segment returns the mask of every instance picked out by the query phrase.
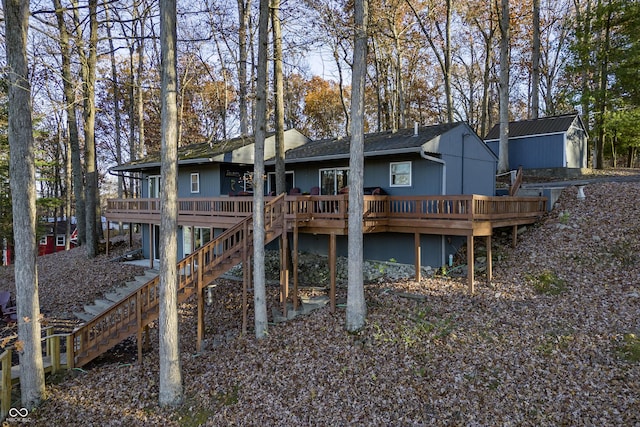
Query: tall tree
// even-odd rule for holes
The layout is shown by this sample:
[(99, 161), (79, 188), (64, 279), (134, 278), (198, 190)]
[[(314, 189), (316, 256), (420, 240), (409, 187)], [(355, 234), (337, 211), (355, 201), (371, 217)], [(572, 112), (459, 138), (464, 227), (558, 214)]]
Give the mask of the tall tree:
[(346, 330), (351, 331), (356, 331), (364, 326), (366, 318), (366, 305), (364, 293), (363, 274), (363, 188), (364, 166), (364, 98), (366, 71), (367, 44), (368, 0), (355, 0), (354, 7), (354, 57), (352, 75), (351, 130), (349, 185), (348, 240), (348, 281), (346, 319)]
[(241, 135), (247, 135), (249, 132), (248, 107), (247, 94), (248, 90), (247, 73), (247, 59), (248, 55), (247, 38), (247, 34), (249, 27), (249, 20), (251, 8), (251, 0), (237, 0), (238, 8), (239, 25), (238, 30), (238, 38), (239, 60), (238, 64), (239, 96), (239, 109), (240, 129)]
[(259, 23), (258, 56), (256, 90), (256, 103), (254, 159), (254, 188), (253, 199), (254, 203), (253, 216), (253, 237), (254, 255), (253, 260), (254, 280), (254, 313), (255, 335), (258, 340), (266, 337), (268, 330), (266, 302), (266, 291), (264, 259), (265, 255), (264, 245), (265, 239), (264, 222), (264, 182), (262, 178), (264, 174), (264, 155), (267, 119), (266, 117), (267, 101), (268, 37), (270, 0), (260, 0), (259, 13)]
[(509, 0), (501, 0), (499, 17), (499, 25), (501, 37), (500, 42), (500, 67), (499, 90), (500, 97), (499, 110), (499, 120), (500, 124), (499, 147), (498, 172), (506, 172), (509, 168), (508, 139), (509, 141), (509, 57), (510, 29)]
[[(111, 75), (113, 92), (114, 116), (115, 160), (118, 165), (122, 163), (121, 119), (120, 98), (120, 86), (118, 78), (116, 56), (115, 48), (111, 28), (113, 24), (110, 18), (109, 9), (109, 4), (107, 0), (103, 0), (104, 11), (105, 10), (107, 34), (109, 43), (109, 47), (111, 67)], [(124, 178), (122, 173), (118, 173), (117, 180), (117, 190), (118, 198), (122, 198), (124, 191)], [(122, 223), (120, 223), (120, 232), (122, 232)]]
[(533, 0), (533, 21), (532, 60), (531, 109), (531, 117), (534, 119), (538, 118), (539, 114), (540, 73), (540, 56), (541, 52), (540, 31), (540, 0)]
[(15, 279), (17, 294), (17, 311), (18, 337), (22, 348), (19, 349), (21, 397), (23, 407), (31, 409), (39, 404), (44, 396), (45, 386), (41, 342), (41, 333), (37, 270), (35, 164), (33, 129), (31, 113), (31, 92), (26, 51), (27, 34), (29, 22), (29, 1), (21, 0), (3, 0), (9, 89), (8, 129), (10, 150), (10, 184), (12, 195), (13, 226), (15, 246)]
[(285, 166), (284, 127), (284, 97), (282, 43), (282, 35), (280, 19), (280, 0), (272, 0), (271, 14), (273, 41), (273, 52), (274, 60), (273, 77), (275, 104), (275, 126), (276, 162), (275, 166), (276, 178), (276, 193), (279, 194), (286, 192)]
[(177, 17), (176, 0), (160, 0), (161, 44), (161, 96), (162, 110), (161, 115), (162, 129), (161, 200), (160, 249), (160, 290), (159, 313), (159, 346), (160, 368), (159, 401), (162, 406), (177, 405), (182, 402), (183, 392), (179, 345), (177, 299), (177, 228), (178, 206), (177, 198), (178, 138), (177, 77), (176, 45), (177, 41), (176, 21)]
[(85, 143), (85, 154), (84, 158), (86, 175), (85, 188), (86, 253), (89, 258), (97, 257), (98, 247), (98, 229), (97, 225), (98, 201), (98, 178), (96, 160), (95, 127), (95, 117), (96, 113), (95, 102), (95, 93), (97, 58), (98, 29), (97, 8), (97, 0), (88, 0), (89, 38), (87, 45), (87, 52), (85, 52), (81, 29), (78, 2), (74, 0), (74, 14), (77, 31), (76, 41), (81, 63), (82, 82), (84, 103), (83, 108), (83, 123)]
[(62, 67), (62, 78), (68, 133), (71, 162), (72, 167), (73, 187), (73, 191), (75, 202), (76, 225), (78, 232), (78, 242), (81, 246), (86, 240), (86, 228), (84, 194), (84, 174), (81, 159), (81, 152), (77, 122), (75, 94), (73, 84), (74, 79), (72, 75), (71, 64), (71, 52), (69, 34), (64, 17), (64, 12), (60, 0), (53, 0), (53, 5), (55, 10), (59, 34), (59, 39)]

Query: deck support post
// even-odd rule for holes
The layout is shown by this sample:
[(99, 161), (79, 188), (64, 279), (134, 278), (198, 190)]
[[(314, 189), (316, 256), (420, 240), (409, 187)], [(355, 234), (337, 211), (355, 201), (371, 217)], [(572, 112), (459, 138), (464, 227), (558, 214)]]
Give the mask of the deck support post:
[(9, 348), (6, 350), (7, 354), (2, 360), (2, 371), (1, 375), (2, 379), (1, 382), (2, 384), (1, 397), (2, 395), (1, 404), (0, 416), (5, 417), (8, 413), (11, 407), (12, 380), (11, 377), (11, 354), (12, 350)]
[(242, 303), (242, 334), (246, 335), (247, 331), (248, 315), (248, 295), (249, 283), (251, 279), (251, 256), (248, 252), (248, 223), (244, 231), (245, 238), (243, 240), (242, 262), (243, 278)]
[(414, 236), (415, 258), (415, 275), (416, 281), (420, 282), (421, 278), (421, 255), (420, 234), (415, 232)]
[(287, 318), (288, 313), (287, 312), (288, 286), (289, 286), (288, 280), (289, 278), (288, 273), (288, 236), (285, 227), (281, 235), (281, 239), (280, 274), (280, 298), (282, 305), (282, 311), (284, 318)]
[(140, 290), (138, 290), (136, 296), (136, 303), (137, 333), (137, 342), (138, 362), (142, 365), (142, 351), (143, 353), (142, 340), (143, 336), (142, 335), (143, 330), (142, 323), (142, 311), (141, 307), (142, 301)]
[(109, 255), (109, 250), (110, 232), (110, 221), (107, 220), (106, 223), (106, 238), (105, 247), (106, 245), (105, 251), (107, 258)]
[(517, 243), (517, 234), (518, 226), (516, 225), (515, 224), (512, 228), (512, 247), (515, 248)]
[(196, 353), (201, 352), (202, 350), (202, 342), (204, 330), (204, 297), (203, 274), (203, 252), (199, 250), (197, 258), (197, 275), (196, 290), (198, 296), (197, 303), (197, 332)]
[(149, 268), (153, 270), (154, 264), (154, 255), (155, 257), (154, 250), (154, 244), (153, 246), (154, 240), (154, 235), (153, 237), (154, 231), (154, 225), (150, 223), (149, 226), (149, 244), (150, 264)]
[(329, 264), (330, 286), (330, 309), (331, 313), (335, 313), (336, 309), (336, 233), (331, 233), (329, 237)]
[(474, 237), (472, 233), (467, 236), (467, 279), (469, 292), (472, 294), (474, 293)]
[(491, 247), (492, 237), (493, 236), (490, 235), (486, 236), (486, 265), (487, 279), (489, 283), (491, 282), (492, 278), (492, 249)]
[(293, 302), (293, 309), (296, 310), (298, 309), (298, 226), (296, 221), (293, 227), (293, 252), (292, 256), (293, 272), (293, 296), (292, 294)]

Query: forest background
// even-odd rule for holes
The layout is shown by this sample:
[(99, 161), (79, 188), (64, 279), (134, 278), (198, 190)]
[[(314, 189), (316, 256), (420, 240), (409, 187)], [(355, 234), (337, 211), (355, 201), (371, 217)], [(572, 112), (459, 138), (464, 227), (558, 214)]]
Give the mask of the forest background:
[[(138, 192), (137, 181), (109, 174), (109, 167), (142, 157), (160, 148), (160, 59), (158, 2), (149, 0), (38, 0), (32, 1), (28, 47), (34, 123), (36, 131), (39, 214), (43, 217), (66, 218), (85, 211), (83, 204), (93, 188), (97, 198), (128, 197)], [(638, 90), (640, 6), (635, 0), (512, 0), (509, 5), (509, 120), (519, 120), (580, 111), (590, 133), (591, 167), (616, 167), (621, 160), (633, 168), (640, 142), (640, 94)], [(365, 118), (365, 132), (393, 130), (418, 124), (427, 125), (451, 121), (467, 121), (481, 137), (499, 121), (501, 5), (498, 1), (371, 0), (370, 9)], [(254, 134), (258, 2), (249, 0), (201, 1), (178, 1), (179, 145), (203, 142), (213, 144), (234, 136)], [(345, 1), (287, 0), (278, 4), (283, 46), (285, 128), (296, 128), (315, 140), (347, 135), (349, 127), (351, 69), (353, 53), (353, 3)], [(0, 139), (0, 238), (12, 240), (6, 121), (6, 76), (1, 82)], [(269, 96), (269, 129), (274, 129), (273, 102)], [(82, 216), (78, 214), (79, 228), (85, 230)]]

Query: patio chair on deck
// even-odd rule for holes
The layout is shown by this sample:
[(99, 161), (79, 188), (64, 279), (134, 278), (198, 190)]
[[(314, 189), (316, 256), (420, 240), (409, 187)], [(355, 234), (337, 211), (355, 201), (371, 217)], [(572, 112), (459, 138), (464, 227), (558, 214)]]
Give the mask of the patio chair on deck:
[(10, 322), (16, 322), (17, 318), (16, 306), (10, 306), (11, 296), (10, 291), (0, 291), (0, 314), (5, 322), (9, 323)]

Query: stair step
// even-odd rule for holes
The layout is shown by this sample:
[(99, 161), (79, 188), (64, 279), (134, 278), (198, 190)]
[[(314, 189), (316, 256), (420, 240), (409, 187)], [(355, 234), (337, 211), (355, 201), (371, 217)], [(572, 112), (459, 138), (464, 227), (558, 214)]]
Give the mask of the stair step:
[(73, 312), (74, 315), (79, 319), (83, 321), (87, 322), (91, 320), (96, 316), (86, 312)]
[(90, 314), (94, 315), (94, 317), (102, 313), (105, 309), (105, 308), (101, 306), (91, 305), (85, 305), (84, 307), (84, 311)]
[(116, 291), (108, 293), (104, 295), (106, 299), (115, 303), (117, 303), (123, 299), (126, 295), (125, 293), (121, 292), (117, 289)]
[(103, 310), (108, 308), (114, 305), (113, 301), (111, 301), (107, 299), (97, 299), (94, 301), (94, 305), (98, 306), (103, 308)]

